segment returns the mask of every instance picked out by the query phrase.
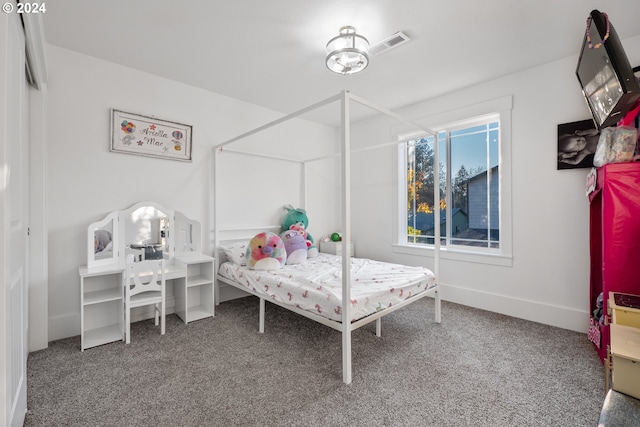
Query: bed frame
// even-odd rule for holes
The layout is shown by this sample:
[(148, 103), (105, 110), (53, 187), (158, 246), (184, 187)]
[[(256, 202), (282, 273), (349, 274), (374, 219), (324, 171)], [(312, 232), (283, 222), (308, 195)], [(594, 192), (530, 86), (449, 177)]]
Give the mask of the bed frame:
[[(302, 164), (303, 182), (306, 178), (305, 170), (307, 163), (337, 156), (332, 154), (325, 157), (309, 159), (301, 161), (232, 150), (226, 146), (298, 117), (334, 102), (340, 102), (341, 121), (340, 136), (341, 140), (342, 188), (341, 196), (342, 208), (341, 216), (342, 244), (342, 322), (337, 322), (307, 311), (284, 305), (269, 298), (270, 302), (342, 332), (342, 371), (344, 384), (351, 384), (352, 377), (351, 332), (376, 320), (376, 335), (381, 336), (381, 317), (429, 295), (435, 298), (435, 322), (441, 323), (441, 303), (439, 291), (440, 213), (438, 209), (434, 209), (434, 266), (435, 286), (398, 304), (375, 313), (351, 323), (350, 285), (351, 279), (351, 258), (347, 243), (351, 241), (351, 194), (350, 163), (352, 153), (400, 143), (392, 141), (358, 150), (352, 150), (350, 146), (350, 103), (355, 102), (394, 119), (414, 130), (430, 136), (436, 135), (433, 131), (354, 95), (345, 91), (214, 146), (212, 167), (213, 191), (213, 204), (214, 246), (216, 250), (215, 264), (216, 278), (216, 303), (218, 300), (218, 282), (226, 283), (258, 297), (260, 301), (259, 332), (264, 332), (265, 297), (255, 293), (245, 287), (218, 275), (218, 268), (223, 258), (219, 247), (222, 242), (244, 239), (248, 240), (260, 231), (271, 231), (279, 233), (281, 225), (270, 225), (247, 228), (225, 228), (218, 224), (220, 204), (218, 199), (220, 181), (218, 164), (224, 147), (224, 151), (297, 162)], [(439, 182), (439, 168), (434, 168), (434, 184)], [(438, 164), (438, 144), (434, 144), (435, 163)], [(439, 192), (435, 191), (434, 207), (439, 205)], [(304, 182), (302, 189), (304, 194), (306, 186)], [(305, 193), (302, 200), (306, 200)]]

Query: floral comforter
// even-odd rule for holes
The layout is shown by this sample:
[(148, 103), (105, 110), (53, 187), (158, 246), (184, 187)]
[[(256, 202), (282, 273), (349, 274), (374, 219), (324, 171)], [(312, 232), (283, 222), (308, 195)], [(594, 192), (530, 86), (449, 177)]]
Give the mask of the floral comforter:
[[(252, 270), (247, 267), (229, 262), (223, 263), (218, 270), (220, 275), (272, 300), (304, 310), (310, 311), (336, 321), (341, 321), (342, 309), (342, 257), (320, 253), (317, 257), (308, 259), (303, 264), (285, 265), (282, 269), (269, 271)], [(434, 273), (423, 267), (414, 267), (359, 258), (351, 258), (351, 304), (352, 322), (383, 309), (389, 307), (435, 286)]]

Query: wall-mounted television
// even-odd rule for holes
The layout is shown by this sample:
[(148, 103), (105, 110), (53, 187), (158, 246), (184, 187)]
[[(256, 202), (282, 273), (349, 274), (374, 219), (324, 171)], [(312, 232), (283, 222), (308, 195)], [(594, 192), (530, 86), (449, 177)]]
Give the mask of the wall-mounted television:
[(584, 96), (590, 109), (595, 123), (598, 129), (614, 125), (634, 106), (640, 97), (640, 84), (634, 73), (618, 36), (611, 22), (606, 14), (594, 9), (590, 14), (591, 21), (584, 38), (576, 72)]

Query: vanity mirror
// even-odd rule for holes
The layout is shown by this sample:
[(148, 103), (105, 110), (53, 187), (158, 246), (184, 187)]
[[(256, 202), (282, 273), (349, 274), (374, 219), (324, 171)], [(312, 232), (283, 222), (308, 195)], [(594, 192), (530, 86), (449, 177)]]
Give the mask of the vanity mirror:
[(176, 211), (175, 214), (175, 255), (186, 255), (201, 252), (201, 234), (200, 223), (190, 219), (180, 212)]
[(125, 259), (127, 254), (133, 254), (137, 260), (148, 259), (164, 259), (172, 260), (176, 256), (188, 256), (202, 253), (200, 222), (190, 219), (180, 212), (165, 208), (155, 202), (140, 202), (125, 210), (111, 212), (103, 220), (92, 223), (88, 228), (88, 249), (87, 268), (115, 266), (124, 268)]
[(131, 207), (123, 212), (124, 234), (125, 238), (124, 245), (124, 254), (132, 253), (136, 256), (138, 260), (147, 259), (161, 259), (164, 257), (169, 258), (173, 257), (172, 233), (173, 225), (173, 212), (154, 203), (148, 202), (142, 202)]
[(118, 263), (118, 255), (119, 235), (117, 226), (118, 224), (118, 212), (112, 212), (102, 220), (92, 223), (88, 228), (88, 239), (87, 243), (88, 255), (88, 267), (95, 267), (106, 266)]

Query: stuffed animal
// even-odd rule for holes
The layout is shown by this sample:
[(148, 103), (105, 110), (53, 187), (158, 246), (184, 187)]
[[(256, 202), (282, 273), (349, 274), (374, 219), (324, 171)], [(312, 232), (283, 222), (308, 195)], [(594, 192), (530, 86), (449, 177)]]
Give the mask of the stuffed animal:
[(308, 254), (308, 250), (305, 238), (303, 235), (296, 230), (291, 229), (285, 231), (280, 234), (285, 246), (287, 256), (286, 263), (288, 265), (303, 263), (307, 258)]
[(303, 225), (299, 223), (295, 223), (297, 224), (292, 224), (289, 228), (289, 230), (293, 230), (298, 232), (303, 238), (308, 245), (309, 246), (311, 246), (311, 242), (308, 240), (307, 235), (308, 234), (304, 226), (305, 225)]
[(287, 211), (281, 223), (281, 233), (287, 230), (292, 229), (296, 230), (306, 235), (308, 251), (308, 256), (309, 258), (317, 256), (318, 250), (315, 246), (313, 237), (307, 232), (308, 224), (308, 218), (305, 209), (299, 208), (295, 208), (290, 205), (286, 205), (282, 208)]
[(284, 244), (281, 238), (276, 234), (269, 232), (262, 232), (253, 237), (249, 243), (246, 253), (247, 264), (251, 269), (258, 270), (276, 270), (281, 268), (285, 265), (287, 256)]

